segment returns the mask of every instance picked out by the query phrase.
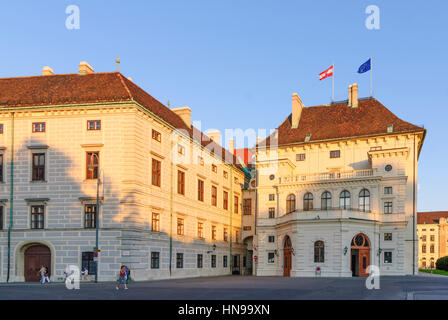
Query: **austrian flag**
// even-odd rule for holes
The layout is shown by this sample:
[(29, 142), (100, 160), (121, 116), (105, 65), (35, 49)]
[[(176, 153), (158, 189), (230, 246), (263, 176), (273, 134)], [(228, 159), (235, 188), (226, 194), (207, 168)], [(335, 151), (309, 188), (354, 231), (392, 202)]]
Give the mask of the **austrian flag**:
[(334, 65), (331, 66), (331, 67), (319, 74), (320, 79), (318, 80), (322, 80), (328, 77), (332, 77), (333, 75), (334, 69)]

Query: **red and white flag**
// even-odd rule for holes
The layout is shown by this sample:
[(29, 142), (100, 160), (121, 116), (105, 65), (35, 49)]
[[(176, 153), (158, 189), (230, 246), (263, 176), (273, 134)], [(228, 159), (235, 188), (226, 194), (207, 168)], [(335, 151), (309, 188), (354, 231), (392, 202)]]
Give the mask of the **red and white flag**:
[(319, 74), (319, 78), (321, 78), (318, 80), (322, 80), (326, 78), (334, 76), (333, 75), (334, 69), (334, 65), (331, 66), (331, 67)]

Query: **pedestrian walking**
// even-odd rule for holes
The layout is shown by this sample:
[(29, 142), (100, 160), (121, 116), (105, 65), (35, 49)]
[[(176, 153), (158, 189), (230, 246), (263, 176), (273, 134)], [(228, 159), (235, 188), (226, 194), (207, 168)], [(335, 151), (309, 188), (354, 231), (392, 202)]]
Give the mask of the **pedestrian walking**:
[(46, 280), (49, 284), (50, 282), (50, 276), (48, 267), (45, 266), (44, 282), (44, 284)]
[(127, 279), (126, 272), (126, 268), (123, 264), (120, 269), (119, 277), (117, 281), (116, 288), (116, 290), (119, 290), (119, 286), (120, 284), (124, 284), (124, 288), (125, 290), (129, 289), (127, 287), (126, 281)]
[(131, 271), (130, 271), (129, 267), (125, 266), (126, 270), (126, 283), (129, 284), (130, 282), (130, 275)]
[(41, 276), (41, 281), (40, 279), (41, 284), (44, 284), (45, 281), (45, 277), (46, 269), (43, 264), (42, 266), (41, 264), (41, 267), (39, 271), (39, 272)]
[(83, 280), (86, 281), (88, 280), (88, 270), (84, 265), (82, 272), (81, 272), (83, 276)]

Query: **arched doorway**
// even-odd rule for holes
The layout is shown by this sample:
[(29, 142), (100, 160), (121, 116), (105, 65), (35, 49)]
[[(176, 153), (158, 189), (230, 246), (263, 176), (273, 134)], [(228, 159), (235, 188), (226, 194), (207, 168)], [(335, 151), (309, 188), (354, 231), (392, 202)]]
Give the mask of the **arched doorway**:
[(283, 268), (284, 274), (282, 274), (286, 277), (290, 277), (291, 268), (292, 266), (292, 245), (291, 240), (289, 236), (286, 236), (284, 240), (283, 255)]
[(26, 282), (36, 282), (40, 281), (40, 275), (39, 271), (42, 265), (48, 268), (48, 272), (51, 276), (51, 251), (47, 246), (43, 245), (33, 245), (26, 249), (24, 256), (24, 276)]
[(353, 237), (351, 244), (351, 266), (352, 276), (358, 276), (363, 277), (368, 276), (367, 268), (370, 264), (370, 243), (368, 237), (364, 234), (358, 234)]

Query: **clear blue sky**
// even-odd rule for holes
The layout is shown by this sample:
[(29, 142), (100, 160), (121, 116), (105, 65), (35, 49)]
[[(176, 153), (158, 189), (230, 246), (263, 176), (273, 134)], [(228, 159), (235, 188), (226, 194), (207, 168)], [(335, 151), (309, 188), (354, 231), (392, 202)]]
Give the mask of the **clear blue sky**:
[[(162, 102), (170, 101), (172, 106), (191, 106), (193, 119), (202, 120), (202, 128), (273, 128), (279, 125), (290, 112), (292, 92), (298, 92), (304, 104), (310, 106), (330, 102), (331, 80), (317, 81), (317, 74), (335, 62), (335, 100), (347, 99), (347, 86), (355, 81), (360, 85), (360, 96), (369, 96), (369, 76), (356, 74), (358, 66), (370, 57), (374, 56), (374, 96), (402, 119), (427, 128), (428, 133), (420, 159), (419, 176), (419, 210), (448, 210), (446, 201), (448, 174), (447, 122), (448, 118), (448, 84), (446, 70), (448, 46), (446, 16), (448, 1), (381, 1), (377, 0), (279, 1), (252, 0), (236, 1), (185, 0), (173, 1), (74, 1), (16, 1), (0, 3), (0, 27), (2, 32), (0, 77), (39, 75), (43, 66), (49, 65), (58, 73), (76, 73), (78, 62), (86, 60), (99, 72), (116, 70), (115, 59), (119, 55), (121, 62), (120, 71)], [(372, 3), (380, 8), (380, 30), (369, 30), (365, 27), (366, 7)], [(65, 28), (66, 7), (72, 4), (80, 7), (80, 30), (69, 30)]]

